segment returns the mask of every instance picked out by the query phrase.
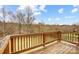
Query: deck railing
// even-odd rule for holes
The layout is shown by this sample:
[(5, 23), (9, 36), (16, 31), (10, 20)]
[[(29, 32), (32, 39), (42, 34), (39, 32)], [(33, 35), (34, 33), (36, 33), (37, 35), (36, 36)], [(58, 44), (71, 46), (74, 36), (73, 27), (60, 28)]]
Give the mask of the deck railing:
[(66, 33), (62, 33), (61, 36), (62, 40), (69, 42), (73, 44), (79, 45), (79, 33), (75, 32), (64, 32)]
[(36, 48), (42, 46), (45, 48), (46, 46), (46, 44), (48, 44), (52, 42), (56, 41), (60, 42), (62, 40), (75, 44), (78, 46), (79, 46), (79, 34), (77, 33), (76, 33), (72, 32), (74, 33), (68, 32), (63, 33), (59, 31), (57, 32), (52, 32), (40, 33), (28, 34), (18, 35), (14, 35), (6, 36), (6, 38), (4, 39), (6, 39), (2, 47), (0, 47), (0, 53), (6, 53), (10, 54), (15, 53), (19, 53), (30, 50), (34, 48)]
[(24, 51), (25, 51), (38, 47), (42, 46), (45, 47), (45, 45), (54, 41), (59, 40), (60, 36), (59, 37), (59, 32), (49, 32), (45, 33), (36, 33), (32, 34), (18, 35), (12, 35), (10, 36), (8, 41), (6, 42), (8, 42), (7, 46), (4, 46), (7, 48), (5, 48), (3, 53), (20, 53)]

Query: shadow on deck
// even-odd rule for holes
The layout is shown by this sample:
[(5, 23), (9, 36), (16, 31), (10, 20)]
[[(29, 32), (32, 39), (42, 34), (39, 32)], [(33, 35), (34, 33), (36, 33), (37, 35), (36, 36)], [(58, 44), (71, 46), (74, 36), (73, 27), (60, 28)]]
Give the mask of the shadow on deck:
[[(30, 54), (79, 54), (79, 47), (73, 44), (66, 42), (63, 41), (59, 42), (54, 42), (48, 45), (44, 48), (40, 47), (39, 50), (37, 49), (34, 50), (34, 49), (30, 51), (29, 55)], [(26, 53), (28, 52), (23, 52)], [(41, 48), (43, 49), (40, 49)], [(32, 51), (34, 52), (31, 52)]]

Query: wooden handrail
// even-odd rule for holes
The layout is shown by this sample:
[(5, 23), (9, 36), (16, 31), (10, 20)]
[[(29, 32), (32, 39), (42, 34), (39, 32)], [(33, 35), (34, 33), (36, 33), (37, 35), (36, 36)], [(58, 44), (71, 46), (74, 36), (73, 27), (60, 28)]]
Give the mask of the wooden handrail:
[(0, 53), (18, 53), (28, 50), (38, 47), (43, 46), (45, 47), (45, 44), (47, 44), (51, 42), (56, 41), (59, 37), (59, 36), (58, 32), (46, 32), (44, 33), (37, 33), (29, 34), (25, 34), (21, 35), (23, 34), (19, 35), (20, 34), (15, 35), (11, 35), (5, 38), (6, 39), (2, 48), (0, 48)]

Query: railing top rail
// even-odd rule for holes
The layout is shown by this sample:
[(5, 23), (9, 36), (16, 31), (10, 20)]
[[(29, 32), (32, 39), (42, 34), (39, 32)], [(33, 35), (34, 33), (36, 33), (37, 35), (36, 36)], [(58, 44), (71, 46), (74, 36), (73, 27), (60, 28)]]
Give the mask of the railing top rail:
[(48, 34), (59, 33), (57, 32), (44, 32), (40, 33), (36, 33), (24, 34), (17, 34), (9, 36), (11, 37), (15, 37), (16, 36), (17, 37), (22, 36), (26, 36), (35, 35), (39, 35)]
[(60, 32), (63, 34), (79, 34), (78, 32)]

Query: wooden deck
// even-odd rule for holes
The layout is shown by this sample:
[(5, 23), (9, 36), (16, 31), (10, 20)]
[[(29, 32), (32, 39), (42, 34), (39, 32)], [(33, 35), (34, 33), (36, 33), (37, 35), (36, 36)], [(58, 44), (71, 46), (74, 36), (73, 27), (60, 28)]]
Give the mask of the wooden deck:
[(70, 43), (62, 41), (63, 42), (57, 42), (50, 45), (44, 48), (30, 53), (31, 54), (79, 54), (79, 50), (78, 46), (76, 47), (77, 46)]
[[(29, 53), (30, 54), (79, 54), (79, 33), (62, 33), (58, 31), (59, 32), (53, 32), (39, 33), (30, 34), (18, 35), (19, 34), (15, 35), (12, 35), (6, 36), (2, 42), (0, 40), (0, 47), (1, 45), (0, 49), (0, 53), (7, 54), (19, 54), (17, 53), (25, 54)], [(2, 44), (3, 43), (5, 44)]]

